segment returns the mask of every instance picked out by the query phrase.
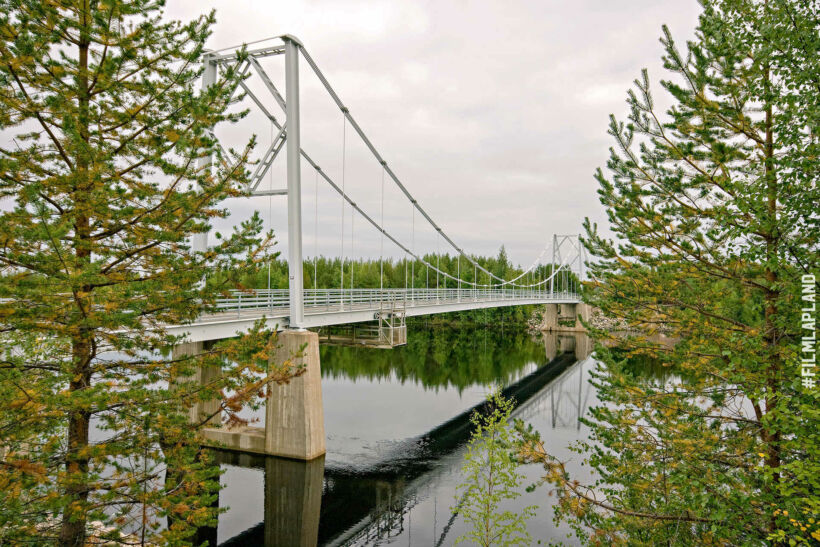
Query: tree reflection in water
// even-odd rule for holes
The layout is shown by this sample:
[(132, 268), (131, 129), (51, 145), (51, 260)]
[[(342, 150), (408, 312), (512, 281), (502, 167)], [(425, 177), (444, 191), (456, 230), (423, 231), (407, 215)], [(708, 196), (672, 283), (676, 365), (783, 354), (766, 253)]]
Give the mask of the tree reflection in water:
[(375, 351), (370, 349), (346, 346), (322, 346), (320, 350), (323, 376), (373, 380), (395, 378), (401, 382), (413, 381), (426, 388), (445, 388), (454, 387), (460, 390), (469, 386), (497, 384), (505, 385), (516, 379), (523, 368), (531, 363), (544, 363), (544, 347), (532, 340), (531, 334), (521, 330), (513, 331), (500, 329), (437, 327), (433, 329), (410, 326), (407, 345), (388, 350)]

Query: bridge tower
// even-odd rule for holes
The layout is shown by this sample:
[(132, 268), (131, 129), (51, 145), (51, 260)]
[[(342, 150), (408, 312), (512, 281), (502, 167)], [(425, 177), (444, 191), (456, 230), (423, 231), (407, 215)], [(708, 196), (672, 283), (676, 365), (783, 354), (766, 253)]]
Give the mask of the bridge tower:
[[(576, 285), (584, 280), (584, 267), (586, 259), (585, 249), (581, 241), (581, 236), (574, 234), (562, 235), (554, 234), (553, 238), (552, 251), (552, 265), (570, 265), (566, 275), (575, 274), (567, 279), (554, 275), (550, 277), (550, 293), (554, 295), (569, 290), (574, 294), (579, 289)], [(591, 310), (589, 305), (583, 302), (576, 303), (545, 304), (544, 313), (541, 329), (547, 331), (585, 331), (581, 321), (589, 321)], [(569, 321), (573, 325), (565, 325)], [(559, 286), (556, 292), (556, 282)]]
[(303, 266), (302, 247), (301, 180), (300, 110), (299, 105), (299, 51), (302, 45), (293, 37), (288, 35), (283, 38), (285, 45), (286, 101), (286, 149), (287, 171), (289, 293), (290, 314), (289, 325), (291, 329), (304, 330)]
[[(301, 160), (299, 60), (302, 44), (292, 35), (281, 36), (282, 44), (250, 52), (246, 61), (240, 61), (234, 52), (223, 55), (209, 54), (205, 57), (202, 85), (204, 89), (215, 83), (218, 67), (238, 63), (242, 73), (253, 67), (285, 113), (285, 119), (282, 124), (268, 111), (245, 84), (240, 84), (278, 129), (279, 133), (251, 177), (250, 195), (287, 195), (289, 312), (288, 329), (277, 334), (279, 345), (274, 357), (277, 362), (292, 360), (305, 368), (305, 372), (285, 385), (279, 386), (268, 400), (264, 429), (252, 428), (231, 432), (218, 428), (205, 428), (202, 435), (208, 440), (229, 448), (306, 460), (310, 460), (325, 455), (325, 443), (318, 334), (304, 329), (304, 309), (301, 174)], [(287, 186), (285, 190), (257, 191), (257, 188), (284, 144), (285, 148)], [(284, 100), (256, 58), (281, 54), (285, 56), (285, 95)], [(195, 251), (207, 250), (207, 234), (199, 234), (191, 244)], [(209, 157), (202, 160), (204, 168), (209, 166), (213, 160)], [(208, 370), (208, 374), (219, 374), (219, 371)]]

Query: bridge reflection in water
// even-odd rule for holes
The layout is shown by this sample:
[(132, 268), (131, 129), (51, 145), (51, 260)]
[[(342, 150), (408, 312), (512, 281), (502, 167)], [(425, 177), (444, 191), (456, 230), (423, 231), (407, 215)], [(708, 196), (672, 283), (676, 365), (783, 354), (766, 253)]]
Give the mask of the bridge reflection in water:
[[(452, 505), (452, 497), (444, 500), (439, 508), (434, 507), (432, 530), (422, 530), (430, 525), (420, 518), (413, 522), (413, 509), (429, 495), (429, 491), (446, 475), (459, 469), (471, 430), (469, 416), (481, 403), (462, 410), (446, 421), (424, 433), (401, 441), (375, 460), (339, 462), (331, 455), (308, 462), (215, 450), (216, 462), (228, 467), (222, 497), (229, 497), (230, 510), (220, 518), (220, 530), (202, 530), (199, 538), (223, 545), (277, 545), (300, 546), (327, 545), (375, 545), (403, 534), (409, 545), (452, 544), (451, 530), (455, 517), (447, 519), (447, 506)], [(580, 426), (580, 418), (587, 409), (591, 386), (585, 381), (584, 370), (590, 368), (591, 343), (584, 333), (544, 334), (540, 344), (542, 357), (533, 364), (530, 351), (538, 347), (528, 340), (527, 351), (517, 334), (512, 344), (520, 348), (512, 362), (493, 350), (503, 350), (509, 340), (497, 339), (491, 331), (472, 333), (475, 349), (491, 356), (498, 379), (506, 381), (505, 396), (514, 399), (517, 405), (514, 416), (528, 421), (536, 416), (547, 418), (552, 427)], [(393, 362), (404, 376), (430, 388), (433, 383), (429, 361), (435, 358), (435, 341), (423, 340), (424, 347), (432, 354), (419, 356), (411, 347), (399, 359), (394, 351), (358, 350), (365, 361), (376, 359)], [(332, 348), (337, 351), (335, 362), (324, 355), (325, 375), (340, 376), (347, 370), (353, 379), (364, 375), (372, 381), (373, 374), (388, 374), (388, 370), (349, 359), (351, 348)], [(452, 349), (459, 345), (451, 340), (447, 346), (452, 350), (445, 358), (452, 367), (454, 375), (437, 377), (438, 383), (465, 389), (458, 372), (469, 355)], [(255, 476), (238, 493), (230, 478), (249, 471)], [(241, 530), (232, 520), (258, 522)], [(248, 512), (258, 515), (255, 520)]]

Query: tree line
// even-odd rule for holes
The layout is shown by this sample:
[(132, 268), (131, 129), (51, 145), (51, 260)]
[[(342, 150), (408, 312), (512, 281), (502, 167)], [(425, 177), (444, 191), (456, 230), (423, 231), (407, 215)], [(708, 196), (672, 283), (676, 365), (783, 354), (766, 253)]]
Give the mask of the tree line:
[[(345, 259), (342, 267), (342, 258), (321, 256), (304, 260), (303, 267), (303, 281), (305, 289), (320, 288), (341, 288), (343, 268), (345, 288), (432, 288), (459, 288), (458, 278), (462, 279), (461, 289), (471, 288), (471, 283), (496, 285), (500, 282), (478, 269), (465, 258), (445, 253), (441, 254), (426, 254), (421, 257), (425, 261), (403, 258), (365, 258)], [(289, 276), (287, 259), (277, 256), (274, 260), (258, 265), (254, 270), (246, 272), (241, 278), (244, 286), (255, 289), (287, 289)], [(503, 245), (496, 256), (470, 256), (479, 265), (499, 278), (511, 281), (525, 271), (520, 265), (514, 265), (508, 257), (506, 250)], [(528, 274), (515, 282), (519, 285), (531, 285), (547, 279), (553, 270), (552, 264), (540, 264)], [(577, 277), (570, 271), (561, 280), (568, 279), (567, 283), (577, 283)], [(435, 268), (450, 275), (453, 279), (435, 271)], [(513, 284), (506, 288), (516, 288)]]

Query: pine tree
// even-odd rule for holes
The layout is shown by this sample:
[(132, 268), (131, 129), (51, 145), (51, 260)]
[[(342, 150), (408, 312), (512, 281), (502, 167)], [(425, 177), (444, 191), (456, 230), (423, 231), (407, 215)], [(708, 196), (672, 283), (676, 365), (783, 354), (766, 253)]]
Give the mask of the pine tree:
[[(222, 410), (231, 411), (264, 390), (270, 380), (285, 381), (290, 371), (284, 365), (264, 374), (272, 338), (258, 326), (242, 340), (218, 344), (197, 356), (168, 358), (175, 339), (166, 334), (163, 325), (187, 323), (212, 308), (216, 295), (236, 282), (236, 275), (267, 259), (272, 236), (262, 234), (261, 219), (256, 215), (202, 253), (191, 250), (191, 237), (208, 231), (211, 220), (228, 215), (219, 203), (240, 194), (248, 174), (245, 167), (252, 144), (230, 157), (221, 157), (209, 128), (240, 118), (227, 110), (240, 80), (235, 70), (225, 70), (214, 85), (200, 91), (201, 61), (214, 14), (185, 23), (164, 20), (160, 0), (64, 0), (60, 1), (4, 0), (0, 2), (0, 196), (8, 205), (0, 214), (0, 327), (5, 345), (0, 374), (0, 543), (49, 542), (77, 546), (105, 537), (173, 544), (185, 543), (199, 526), (214, 522), (218, 470), (197, 447), (187, 411), (199, 401), (218, 399)], [(202, 365), (222, 367), (222, 376), (203, 386), (181, 381)], [(219, 282), (201, 280), (217, 270)], [(219, 156), (213, 167), (205, 158)]]
[[(628, 95), (629, 122), (611, 121), (609, 131), (616, 143), (608, 162), (609, 176), (598, 170), (599, 194), (618, 242), (605, 239), (587, 222), (586, 246), (595, 258), (584, 298), (641, 335), (609, 338), (619, 349), (597, 348), (603, 366), (594, 378), (604, 405), (591, 411), (592, 442), (578, 447), (601, 477), (597, 486), (574, 483), (561, 462), (551, 457), (537, 435), (522, 430), (526, 458), (544, 463), (560, 497), (559, 515), (569, 520), (590, 544), (717, 545), (807, 544), (820, 541), (820, 438), (817, 433), (819, 390), (804, 383), (800, 363), (801, 307), (815, 305), (800, 298), (804, 280), (815, 287), (818, 262), (818, 144), (820, 75), (819, 13), (817, 3), (791, 0), (704, 0), (695, 40), (682, 53), (664, 26), (664, 65), (674, 78), (661, 84), (674, 100), (665, 117), (656, 108), (646, 70)], [(627, 361), (642, 354), (670, 368), (669, 381), (644, 379)], [(659, 331), (677, 342), (672, 347), (651, 341)]]

